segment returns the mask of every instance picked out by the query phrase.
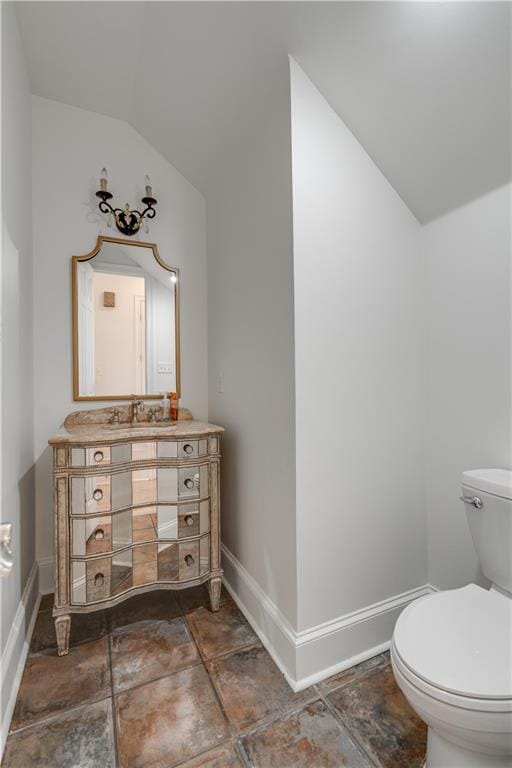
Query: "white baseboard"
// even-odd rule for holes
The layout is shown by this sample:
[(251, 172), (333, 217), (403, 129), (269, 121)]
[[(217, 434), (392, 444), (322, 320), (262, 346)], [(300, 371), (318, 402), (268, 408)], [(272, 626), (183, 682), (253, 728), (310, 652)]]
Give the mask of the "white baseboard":
[(0, 760), (4, 749), (29, 647), (31, 636), (37, 615), (40, 601), (40, 596), (38, 588), (38, 564), (34, 563), (31, 570), (13, 621), (0, 663), (1, 687), (2, 692), (9, 691), (6, 707), (2, 713), (0, 728)]
[(42, 595), (48, 594), (54, 592), (54, 563), (53, 556), (49, 558), (45, 558), (38, 561), (39, 569), (39, 590)]
[(295, 689), (295, 646), (294, 642), (295, 634), (292, 627), (273, 602), (264, 592), (258, 584), (226, 546), (222, 544), (222, 565), (224, 572), (223, 582), (226, 588), (233, 598), (292, 688)]
[[(300, 632), (295, 631), (284, 615), (227, 547), (223, 544), (222, 549), (225, 586), (245, 616), (294, 691), (298, 691), (366, 660), (388, 649), (394, 626), (400, 612), (411, 602), (436, 591), (430, 584), (405, 592), (369, 606)], [(54, 591), (53, 557), (39, 561), (39, 590), (43, 595)]]
[(295, 631), (277, 607), (232, 553), (223, 545), (224, 584), (295, 692), (359, 663), (388, 649), (396, 620), (400, 612), (411, 602), (435, 591), (430, 585), (424, 585), (300, 632)]

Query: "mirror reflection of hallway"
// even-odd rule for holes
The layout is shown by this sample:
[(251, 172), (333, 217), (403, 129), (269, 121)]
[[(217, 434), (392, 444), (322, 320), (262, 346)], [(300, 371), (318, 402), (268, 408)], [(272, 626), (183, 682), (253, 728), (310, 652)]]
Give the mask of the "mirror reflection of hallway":
[[(113, 394), (127, 390), (140, 394), (146, 394), (145, 360), (145, 279), (142, 277), (93, 271), (94, 352), (94, 373), (95, 389), (100, 393)], [(105, 306), (105, 293), (114, 295), (115, 306)]]
[(133, 393), (139, 396), (157, 396), (160, 392), (178, 391), (179, 385), (177, 298), (177, 270), (166, 266), (156, 254), (156, 247), (136, 242), (112, 241), (102, 237), (92, 256), (74, 257), (75, 281), (74, 307), (76, 331), (75, 342), (75, 399), (130, 397)]

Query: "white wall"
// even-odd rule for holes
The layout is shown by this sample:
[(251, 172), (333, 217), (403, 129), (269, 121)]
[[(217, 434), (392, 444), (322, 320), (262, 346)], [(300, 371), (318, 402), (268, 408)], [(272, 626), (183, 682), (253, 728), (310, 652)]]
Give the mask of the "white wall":
[[(35, 546), (34, 482), (33, 379), (31, 181), (31, 101), (28, 77), (13, 4), (2, 2), (2, 253), (1, 282), (1, 522), (13, 522), (13, 543), (14, 567), (11, 576), (0, 578), (1, 654), (1, 708), (0, 755), (13, 701), (9, 702), (19, 662), (22, 658), (26, 629), (37, 592), (37, 579), (33, 570)], [(26, 605), (21, 601), (26, 586)]]
[(161, 258), (180, 269), (182, 402), (198, 418), (208, 417), (207, 370), (205, 205), (203, 197), (133, 129), (124, 122), (49, 100), (33, 97), (33, 226), (37, 236), (34, 241), (35, 421), (37, 520), (37, 559), (48, 562), (52, 555), (51, 455), (46, 442), (70, 411), (87, 407), (88, 403), (74, 403), (72, 397), (71, 299), (70, 292), (71, 256), (91, 251), (98, 233), (117, 235), (117, 230), (107, 230), (97, 212), (98, 175), (103, 165), (108, 168), (111, 187), (116, 204), (140, 204), (145, 174), (149, 173), (158, 202), (156, 219), (150, 223), (150, 235), (139, 237), (157, 243)]
[[(253, 122), (253, 133), (232, 148), (233, 156), (220, 185), (207, 198), (208, 233), (209, 391), (210, 419), (227, 428), (222, 443), (222, 534), (224, 544), (265, 594), (293, 624), (296, 619), (296, 555), (295, 522), (293, 339), (293, 274), (292, 253), (289, 79), (287, 66), (272, 73), (273, 92)], [(222, 373), (225, 391), (218, 393), (218, 377)]]
[(497, 190), (427, 225), (422, 231), (422, 241), (428, 274), (428, 375), (429, 379), (427, 496), (429, 525), (429, 579), (439, 589), (455, 588), (473, 580), (482, 581), (463, 506), (459, 501), (461, 471), (484, 467), (512, 468), (511, 295), (511, 190), (509, 186)]
[[(424, 488), (424, 344), (423, 267), (418, 248), (419, 224), (367, 154), (293, 59), (291, 70), (295, 312), (296, 439), (298, 586), (298, 630), (309, 628), (423, 585), (427, 581), (426, 531)], [(341, 644), (337, 652), (340, 661), (346, 652)]]

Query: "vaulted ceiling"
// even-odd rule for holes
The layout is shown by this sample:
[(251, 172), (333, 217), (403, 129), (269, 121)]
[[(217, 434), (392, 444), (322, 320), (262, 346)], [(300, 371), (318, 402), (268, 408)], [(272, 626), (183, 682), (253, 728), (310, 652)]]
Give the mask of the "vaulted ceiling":
[(199, 189), (208, 195), (222, 183), (223, 168), (230, 162), (231, 147), (250, 140), (261, 113), (271, 108), (274, 82), (288, 66), (288, 53), (295, 58), (365, 148), (420, 221), (426, 222), (510, 180), (510, 147), (510, 4), (506, 2), (22, 2), (16, 4), (34, 94), (127, 120)]

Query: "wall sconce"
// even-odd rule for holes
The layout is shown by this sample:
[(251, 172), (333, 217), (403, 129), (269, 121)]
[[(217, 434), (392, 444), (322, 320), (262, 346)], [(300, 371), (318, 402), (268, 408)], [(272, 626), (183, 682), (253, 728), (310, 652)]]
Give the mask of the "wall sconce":
[(149, 176), (145, 176), (145, 196), (140, 200), (146, 207), (142, 212), (135, 210), (131, 210), (128, 203), (126, 203), (124, 209), (114, 208), (108, 201), (113, 198), (112, 193), (107, 190), (108, 182), (107, 171), (104, 167), (101, 172), (100, 183), (100, 189), (96, 192), (96, 196), (100, 198), (99, 208), (101, 212), (113, 217), (118, 229), (122, 234), (130, 236), (135, 235), (139, 230), (142, 224), (146, 234), (148, 231), (147, 219), (153, 219), (156, 215), (156, 211), (154, 207), (158, 202), (152, 195), (152, 188)]

